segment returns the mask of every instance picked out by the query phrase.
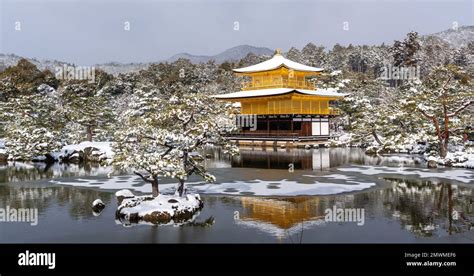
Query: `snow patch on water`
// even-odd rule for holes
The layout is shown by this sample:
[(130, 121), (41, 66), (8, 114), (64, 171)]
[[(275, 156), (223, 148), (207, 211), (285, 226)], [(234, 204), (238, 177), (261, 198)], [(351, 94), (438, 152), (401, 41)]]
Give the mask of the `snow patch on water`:
[[(340, 180), (344, 183), (321, 182), (316, 180), (311, 184), (305, 184), (290, 180), (285, 179), (278, 181), (270, 181), (257, 179), (250, 181), (236, 181), (230, 182), (205, 184), (202, 182), (192, 182), (186, 183), (187, 189), (205, 194), (251, 195), (264, 196), (285, 196), (308, 195), (326, 195), (343, 193), (363, 190), (375, 186), (376, 182), (364, 182), (358, 181), (353, 177), (346, 177), (342, 178), (340, 174), (323, 176), (326, 178), (331, 178)], [(55, 184), (86, 187), (90, 187), (107, 190), (118, 190), (127, 189), (143, 193), (151, 193), (151, 185), (143, 182), (139, 177), (133, 176), (114, 176), (110, 178), (100, 179), (88, 179), (80, 178), (72, 180), (51, 180), (50, 182)], [(170, 184), (159, 184), (160, 193), (174, 193), (177, 184), (172, 183)], [(307, 175), (316, 179), (317, 176)]]
[(344, 172), (353, 172), (368, 175), (392, 174), (407, 175), (413, 175), (417, 176), (421, 178), (432, 178), (447, 179), (467, 183), (474, 182), (474, 171), (470, 170), (458, 169), (438, 170), (428, 169), (417, 169), (401, 167), (390, 167), (382, 166), (378, 167), (370, 166), (353, 166), (355, 167), (342, 168), (338, 168), (339, 171)]

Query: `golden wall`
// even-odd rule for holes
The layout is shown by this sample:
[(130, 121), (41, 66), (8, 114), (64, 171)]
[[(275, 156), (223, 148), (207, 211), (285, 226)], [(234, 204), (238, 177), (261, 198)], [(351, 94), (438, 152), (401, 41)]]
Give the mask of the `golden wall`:
[(254, 114), (258, 115), (281, 114), (315, 114), (326, 115), (330, 114), (329, 104), (329, 100), (325, 99), (305, 99), (292, 98), (288, 99), (278, 99), (272, 100), (264, 99), (252, 101), (246, 101), (241, 103), (241, 114)]

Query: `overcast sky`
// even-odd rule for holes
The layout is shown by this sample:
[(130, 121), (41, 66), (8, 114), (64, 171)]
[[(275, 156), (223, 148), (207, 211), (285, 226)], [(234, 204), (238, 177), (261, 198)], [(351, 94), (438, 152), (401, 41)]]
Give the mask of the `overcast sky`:
[[(448, 29), (456, 22), (460, 25), (474, 25), (474, 0), (387, 0), (383, 1), (359, 0), (312, 1), (306, 0), (249, 0), (245, 1), (225, 0), (176, 0), (172, 1), (152, 0), (0, 0), (1, 23), (0, 28), (0, 52), (42, 59), (53, 59), (87, 65), (112, 61), (123, 62), (150, 62), (165, 59), (177, 53), (184, 52), (200, 55), (212, 55), (234, 46), (245, 44), (288, 50), (292, 45), (300, 48), (310, 42), (331, 47), (335, 44), (369, 44), (392, 43), (394, 39), (402, 39), (408, 31), (415, 30), (424, 35)], [(130, 30), (126, 30), (126, 22), (130, 23)]]

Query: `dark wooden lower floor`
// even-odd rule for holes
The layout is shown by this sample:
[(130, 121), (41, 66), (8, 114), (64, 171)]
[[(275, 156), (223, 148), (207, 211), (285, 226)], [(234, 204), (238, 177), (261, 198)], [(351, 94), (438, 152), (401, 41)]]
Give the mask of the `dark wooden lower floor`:
[(306, 117), (302, 116), (289, 115), (285, 116), (273, 116), (256, 116), (242, 123), (242, 119), (237, 125), (240, 130), (233, 136), (252, 137), (318, 137), (325, 138), (330, 136), (330, 124), (329, 117), (311, 116)]

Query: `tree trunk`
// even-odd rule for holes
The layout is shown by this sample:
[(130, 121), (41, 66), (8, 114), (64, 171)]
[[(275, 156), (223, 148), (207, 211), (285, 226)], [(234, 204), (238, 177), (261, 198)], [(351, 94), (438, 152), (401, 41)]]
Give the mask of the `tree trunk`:
[(180, 179), (179, 182), (178, 188), (177, 190), (180, 197), (182, 197), (184, 192), (184, 180)]
[(448, 217), (449, 225), (448, 227), (450, 236), (452, 234), (453, 228), (452, 223), (453, 225), (453, 201), (452, 196), (453, 194), (451, 185), (448, 184)]
[(157, 177), (153, 177), (153, 179), (151, 183), (152, 187), (152, 191), (153, 197), (157, 197), (159, 194), (158, 182), (158, 178)]
[(91, 125), (88, 125), (87, 128), (87, 140), (90, 142), (92, 142), (93, 136), (93, 130)]
[(446, 139), (440, 139), (439, 144), (439, 150), (440, 156), (441, 158), (445, 158), (447, 156), (448, 146), (448, 140)]
[(375, 130), (372, 130), (372, 134), (377, 143), (381, 146), (382, 145), (383, 145), (382, 141), (380, 139), (377, 134)]

